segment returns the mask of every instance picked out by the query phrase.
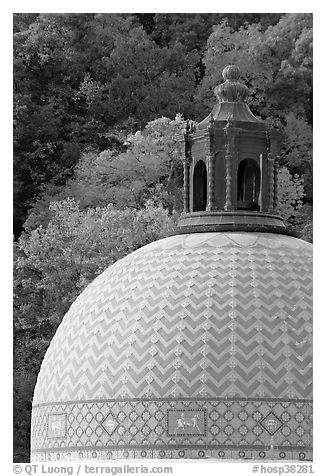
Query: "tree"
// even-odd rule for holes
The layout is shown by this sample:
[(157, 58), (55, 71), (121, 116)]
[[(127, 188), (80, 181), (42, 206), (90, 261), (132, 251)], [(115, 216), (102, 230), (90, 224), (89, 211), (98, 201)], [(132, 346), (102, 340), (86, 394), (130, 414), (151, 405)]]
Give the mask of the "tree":
[(298, 116), (306, 118), (307, 122), (311, 124), (312, 114), (312, 14), (285, 14), (280, 19), (278, 23), (263, 30), (260, 24), (248, 24), (235, 31), (225, 20), (215, 27), (207, 42), (207, 49), (204, 59), (206, 74), (200, 92), (200, 97), (209, 99), (213, 99), (213, 90), (216, 85), (221, 82), (221, 74), (224, 67), (228, 64), (237, 64), (242, 71), (243, 75), (251, 90), (250, 102), (254, 110), (265, 118), (272, 118), (276, 124), (279, 120), (284, 124), (284, 116), (292, 111)]
[(50, 327), (59, 323), (67, 308), (79, 293), (96, 275), (121, 257), (143, 245), (168, 234), (174, 228), (167, 212), (160, 206), (154, 205), (148, 202), (143, 210), (132, 210), (127, 208), (119, 210), (110, 205), (103, 208), (91, 208), (81, 211), (77, 202), (70, 198), (60, 202), (54, 202), (50, 205), (51, 219), (47, 227), (40, 226), (28, 234), (23, 234), (18, 243), (19, 251), (16, 263), (16, 268), (19, 275), (19, 286), (33, 295), (33, 301), (28, 296), (28, 302), (31, 307), (29, 315), (34, 315), (34, 321), (29, 317), (28, 322), (34, 329), (38, 324), (37, 317), (40, 313), (36, 311), (41, 307), (41, 312), (40, 316), (42, 323), (47, 320)]
[(130, 134), (125, 138), (123, 151), (111, 150), (104, 151), (100, 154), (93, 152), (85, 153), (75, 168), (73, 176), (65, 186), (57, 186), (51, 183), (46, 186), (39, 198), (32, 207), (28, 218), (24, 226), (26, 231), (31, 231), (41, 224), (47, 225), (49, 218), (49, 203), (54, 200), (62, 200), (69, 197), (73, 198), (79, 202), (82, 209), (90, 207), (103, 207), (110, 202), (119, 208), (129, 207), (141, 209), (149, 198), (161, 204), (171, 212), (181, 210), (182, 202), (183, 171), (182, 154), (178, 144), (178, 137), (185, 131), (185, 122), (179, 114), (174, 120), (165, 117), (149, 122), (143, 131), (138, 131), (134, 134)]
[(187, 13), (183, 14), (167, 13), (158, 13), (156, 14), (136, 14), (142, 24), (144, 23), (147, 27), (146, 31), (155, 42), (162, 46), (168, 46), (177, 42), (182, 44), (190, 51), (196, 50), (201, 53), (205, 50), (208, 36), (212, 33), (213, 26), (220, 24), (223, 20), (227, 22), (233, 30), (237, 30), (246, 24), (259, 23), (264, 31), (269, 26), (277, 23), (282, 15), (280, 14), (259, 14), (237, 13), (233, 14), (227, 13)]
[(196, 66), (200, 57), (195, 50), (189, 51), (181, 42), (161, 47), (147, 35), (146, 31), (140, 26), (136, 16), (129, 14), (41, 14), (26, 16), (20, 14), (15, 17), (14, 50), (14, 160), (15, 186), (15, 236), (19, 235), (21, 226), (31, 202), (39, 193), (44, 184), (51, 182), (61, 187), (70, 178), (82, 152), (91, 149), (99, 152), (110, 149), (123, 148), (118, 138), (120, 133), (128, 134), (144, 127), (147, 122), (163, 115), (173, 117), (179, 112), (190, 118), (197, 114), (194, 99), (196, 84)]
[[(241, 25), (254, 21), (251, 31), (259, 29), (256, 22), (260, 22), (263, 35), (269, 23), (274, 24), (281, 15), (277, 14), (120, 14), (70, 13), (66, 14), (14, 14), (14, 175), (15, 237), (19, 235), (31, 204), (40, 193), (44, 185), (50, 183), (63, 187), (72, 175), (81, 154), (90, 149), (98, 153), (105, 150), (123, 150), (123, 143), (118, 139), (121, 132), (126, 135), (144, 128), (147, 122), (154, 120), (161, 116), (174, 117), (179, 112), (186, 118), (197, 120), (204, 116), (208, 103), (194, 100), (205, 73), (203, 58), (206, 41), (212, 30), (212, 26), (226, 19), (235, 35), (244, 30)], [(310, 31), (307, 26), (307, 34), (302, 36), (284, 74), (293, 75), (304, 62), (310, 47), (309, 38)], [(204, 82), (203, 89), (212, 72), (208, 66), (208, 74)], [(301, 76), (305, 77), (309, 64), (305, 69), (301, 67)]]
[(284, 130), (284, 138), (282, 154), (282, 162), (287, 165), (291, 173), (297, 174), (302, 177), (304, 182), (305, 196), (304, 202), (307, 203), (312, 204), (313, 196), (313, 189), (312, 185), (313, 175), (313, 159), (312, 155), (313, 145), (313, 135), (312, 126), (303, 118), (298, 117), (292, 112), (286, 116), (286, 124)]
[(161, 207), (148, 201), (142, 210), (125, 209), (119, 210), (110, 205), (103, 208), (91, 208), (81, 211), (77, 202), (68, 199), (60, 202), (53, 202), (50, 206), (52, 217), (47, 227), (40, 226), (29, 234), (24, 233), (16, 244), (14, 294), (15, 292), (14, 321), (14, 357), (15, 421), (15, 444), (18, 460), (29, 453), (29, 425), (33, 387), (45, 352), (59, 324), (72, 303), (87, 285), (98, 275), (117, 260), (142, 246), (173, 233), (176, 221)]
[(295, 220), (295, 228), (298, 233), (300, 238), (311, 243), (313, 242), (313, 207), (306, 202), (296, 213)]
[(298, 212), (301, 208), (303, 204), (304, 191), (303, 180), (299, 178), (298, 174), (291, 175), (289, 171), (286, 167), (280, 167), (278, 174), (278, 201), (279, 203), (278, 208), (282, 215), (285, 220), (291, 224), (292, 219), (292, 224)]

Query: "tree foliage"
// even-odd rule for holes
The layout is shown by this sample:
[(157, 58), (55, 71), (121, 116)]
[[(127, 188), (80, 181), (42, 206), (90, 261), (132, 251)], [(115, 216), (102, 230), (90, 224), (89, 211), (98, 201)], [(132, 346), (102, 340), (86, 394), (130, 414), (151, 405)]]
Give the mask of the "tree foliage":
[[(226, 24), (234, 36), (247, 27), (265, 33), (270, 25), (277, 27), (279, 18), (284, 23), (282, 14), (122, 14), (71, 13), (67, 14), (14, 14), (14, 181), (15, 237), (19, 236), (32, 201), (42, 190), (44, 183), (53, 182), (57, 185), (65, 185), (84, 151), (90, 148), (98, 152), (122, 148), (121, 130), (126, 135), (143, 128), (149, 122), (161, 116), (173, 117), (180, 112), (185, 118), (198, 120), (202, 117), (211, 100), (199, 101), (195, 99), (200, 90), (205, 89), (211, 75), (211, 67), (208, 63), (209, 49), (204, 62), (206, 42), (215, 24), (220, 30)], [(310, 50), (309, 35), (310, 29), (306, 26), (307, 36), (302, 35), (293, 48), (291, 59), (294, 73), (301, 67), (301, 76), (305, 76), (310, 66), (307, 59)], [(245, 44), (240, 43), (240, 57), (245, 54)], [(279, 34), (286, 34), (286, 28), (294, 26), (285, 24)], [(233, 41), (231, 36), (223, 41), (226, 45)], [(288, 66), (287, 75), (292, 75)]]
[(284, 219), (288, 221), (295, 218), (298, 212), (302, 207), (303, 203), (304, 191), (303, 180), (297, 174), (291, 175), (289, 171), (286, 167), (281, 167), (278, 172), (278, 208)]
[(78, 202), (72, 199), (50, 203), (51, 218), (46, 228), (41, 225), (30, 233), (24, 233), (15, 245), (14, 281), (15, 307), (14, 324), (15, 334), (20, 337), (14, 351), (24, 353), (25, 357), (22, 361), (21, 356), (15, 361), (20, 370), (26, 367), (31, 371), (37, 371), (44, 351), (62, 318), (78, 295), (95, 277), (110, 265), (127, 254), (146, 244), (171, 234), (174, 229), (175, 221), (162, 206), (147, 202), (141, 210), (127, 208), (120, 210), (110, 204), (105, 207), (89, 208), (81, 211)]
[(252, 106), (262, 117), (272, 119), (275, 124), (284, 121), (284, 117), (290, 112), (294, 112), (298, 117), (305, 118), (310, 125), (312, 121), (312, 14), (284, 14), (276, 25), (271, 25), (264, 31), (260, 24), (247, 24), (235, 31), (225, 20), (215, 27), (208, 40), (204, 61), (206, 66), (206, 74), (200, 92), (201, 97), (209, 96), (213, 101), (213, 89), (220, 81), (223, 68), (228, 64), (237, 64), (240, 68), (251, 91), (250, 101)]
[(130, 133), (144, 127), (147, 122), (163, 115), (174, 117), (178, 112), (187, 117), (196, 115), (196, 103), (194, 99), (199, 55), (195, 48), (191, 50), (178, 41), (168, 45), (159, 45), (149, 37), (134, 15), (120, 14), (42, 14), (26, 18), (21, 15), (16, 19), (14, 38), (14, 148), (16, 236), (19, 232), (30, 202), (39, 192), (42, 184), (52, 181), (62, 186), (71, 175), (82, 151), (90, 147), (98, 151), (120, 147), (121, 143), (117, 138), (121, 130)]
[(85, 287), (98, 275), (117, 260), (142, 246), (173, 233), (175, 226), (175, 219), (161, 206), (149, 202), (140, 210), (126, 208), (122, 210), (117, 209), (111, 204), (102, 208), (90, 208), (81, 211), (78, 203), (70, 198), (50, 205), (51, 219), (46, 227), (40, 226), (28, 234), (23, 234), (16, 245), (14, 273), (14, 292), (15, 296), (14, 311), (14, 331), (15, 337), (14, 350), (15, 432), (16, 458), (21, 461), (23, 455), (28, 457), (28, 449), (32, 393), (38, 371), (46, 350), (57, 327), (73, 302)]
[(58, 325), (70, 304), (85, 287), (98, 274), (123, 256), (144, 245), (167, 235), (173, 231), (173, 221), (164, 207), (147, 202), (141, 210), (133, 210), (129, 208), (117, 209), (111, 204), (103, 208), (88, 208), (81, 211), (77, 202), (72, 199), (50, 203), (51, 218), (46, 228), (41, 225), (29, 234), (23, 234), (18, 242), (18, 253), (15, 265), (18, 286), (22, 288), (20, 294), (28, 297), (22, 308), (27, 312), (27, 326), (32, 325), (33, 329), (41, 325), (47, 328)]
[(185, 130), (185, 122), (180, 114), (173, 120), (163, 117), (148, 123), (143, 130), (127, 136), (124, 144), (124, 151), (106, 150), (100, 153), (90, 152), (83, 154), (74, 171), (73, 175), (67, 182), (65, 186), (57, 186), (51, 183), (44, 187), (43, 192), (35, 202), (24, 225), (25, 231), (31, 231), (41, 224), (46, 225), (49, 220), (49, 203), (54, 200), (61, 200), (71, 197), (78, 201), (82, 210), (91, 207), (103, 207), (109, 202), (120, 208), (129, 207), (137, 209), (142, 209), (149, 198), (157, 203), (161, 204), (171, 212), (180, 211), (182, 202), (183, 171), (181, 150), (177, 139)]

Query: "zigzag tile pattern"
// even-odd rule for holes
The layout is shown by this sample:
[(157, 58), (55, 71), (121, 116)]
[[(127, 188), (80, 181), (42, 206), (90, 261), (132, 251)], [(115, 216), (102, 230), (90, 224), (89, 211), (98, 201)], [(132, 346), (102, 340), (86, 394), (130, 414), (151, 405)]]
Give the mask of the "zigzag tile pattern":
[(245, 398), (312, 399), (312, 245), (289, 236), (263, 233), (234, 233), (203, 233), (173, 236), (145, 246), (116, 263), (95, 279), (76, 300), (63, 320), (45, 356), (35, 389), (33, 405), (74, 402), (100, 399), (165, 398)]

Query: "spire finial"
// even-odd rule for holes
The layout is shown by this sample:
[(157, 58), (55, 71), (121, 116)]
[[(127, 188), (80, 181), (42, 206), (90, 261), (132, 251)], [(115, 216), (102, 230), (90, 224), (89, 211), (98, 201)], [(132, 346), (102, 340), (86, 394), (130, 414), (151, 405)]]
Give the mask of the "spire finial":
[(241, 75), (241, 73), (239, 67), (235, 65), (229, 65), (225, 67), (222, 72), (223, 79), (226, 81), (238, 81)]
[(240, 69), (235, 65), (227, 65), (223, 70), (222, 75), (225, 82), (215, 88), (214, 92), (220, 102), (244, 102), (247, 96), (249, 91), (247, 87), (239, 81), (241, 74)]

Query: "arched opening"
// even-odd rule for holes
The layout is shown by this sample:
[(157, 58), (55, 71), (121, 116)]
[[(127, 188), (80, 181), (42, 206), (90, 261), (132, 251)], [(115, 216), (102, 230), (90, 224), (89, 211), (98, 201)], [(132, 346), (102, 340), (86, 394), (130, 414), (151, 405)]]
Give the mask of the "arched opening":
[(238, 199), (237, 207), (238, 209), (249, 210), (260, 210), (259, 204), (260, 186), (260, 169), (256, 162), (252, 159), (246, 159), (241, 161), (238, 167), (237, 182), (237, 201)]
[(207, 176), (206, 165), (204, 161), (200, 160), (196, 164), (194, 169), (193, 180), (193, 211), (205, 211), (207, 204)]

